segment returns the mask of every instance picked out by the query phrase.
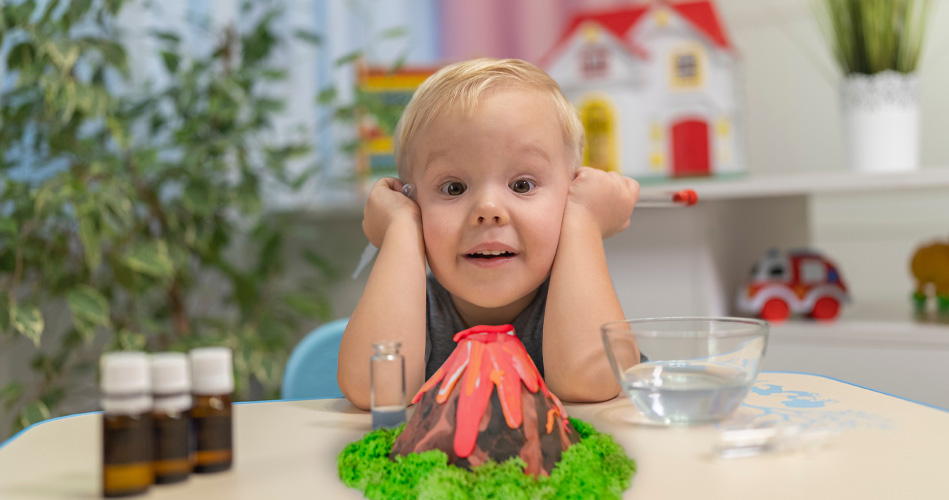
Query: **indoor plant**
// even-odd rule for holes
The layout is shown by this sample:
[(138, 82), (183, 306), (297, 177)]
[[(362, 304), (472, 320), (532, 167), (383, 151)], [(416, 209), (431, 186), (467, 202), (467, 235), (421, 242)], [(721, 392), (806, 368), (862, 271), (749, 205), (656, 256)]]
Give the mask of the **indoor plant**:
[(919, 167), (919, 97), (917, 69), (923, 45), (930, 8), (930, 0), (812, 0), (824, 35), (845, 77), (842, 87), (843, 123), (851, 168), (863, 171), (891, 171), (915, 169)]
[(128, 57), (115, 23), (122, 0), (57, 2), (27, 0), (0, 4), (0, 41), (10, 41), (4, 83), (0, 90), (0, 335), (4, 348), (28, 356), (31, 375), (0, 385), (0, 403), (13, 431), (62, 412), (63, 402), (84, 398), (72, 411), (95, 410), (94, 373), (99, 354), (110, 349), (182, 350), (210, 343), (233, 348), (238, 398), (275, 396), (284, 362), (293, 342), (305, 333), (303, 322), (330, 316), (325, 290), (330, 267), (312, 252), (303, 256), (314, 268), (288, 270), (283, 216), (263, 212), (263, 184), (300, 185), (307, 174), (289, 177), (286, 166), (309, 152), (307, 133), (287, 140), (273, 139), (272, 123), (284, 103), (266, 91), (266, 84), (284, 79), (287, 71), (269, 57), (293, 36), (275, 29), (276, 9), (246, 2), (240, 25), (208, 36), (214, 45), (198, 56), (172, 32), (155, 33), (164, 85), (143, 85), (130, 78)]

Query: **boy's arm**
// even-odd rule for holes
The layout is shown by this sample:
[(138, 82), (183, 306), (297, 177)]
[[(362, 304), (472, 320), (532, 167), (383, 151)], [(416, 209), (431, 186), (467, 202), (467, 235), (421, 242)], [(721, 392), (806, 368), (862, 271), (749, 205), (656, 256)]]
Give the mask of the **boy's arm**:
[(602, 240), (625, 229), (639, 192), (639, 186), (634, 180), (617, 174), (581, 167), (573, 181), (564, 214), (559, 245), (552, 269), (545, 313), (543, 350), (546, 382), (552, 392), (564, 401), (579, 402), (603, 401), (618, 395), (620, 387), (609, 365), (599, 328), (605, 322), (625, 319), (610, 279)]
[(345, 330), (340, 346), (337, 378), (340, 389), (349, 401), (361, 409), (370, 409), (370, 358), (373, 354), (372, 343), (384, 341), (400, 341), (405, 362), (406, 396), (412, 397), (424, 382), (425, 324), (426, 290), (425, 258), (420, 215), (416, 204), (400, 192), (401, 184), (398, 180), (389, 178), (378, 181), (370, 193), (365, 212), (363, 227), (370, 241), (380, 249), (366, 286)]

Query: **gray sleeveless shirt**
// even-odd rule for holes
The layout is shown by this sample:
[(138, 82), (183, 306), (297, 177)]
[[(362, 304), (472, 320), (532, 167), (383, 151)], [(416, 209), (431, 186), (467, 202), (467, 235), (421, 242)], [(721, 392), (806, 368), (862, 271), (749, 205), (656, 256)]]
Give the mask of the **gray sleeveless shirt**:
[[(425, 359), (426, 363), (426, 380), (432, 376), (447, 359), (457, 345), (452, 339), (455, 334), (467, 328), (463, 323), (451, 300), (449, 292), (440, 285), (431, 273), (427, 275), (426, 339)], [(542, 351), (544, 318), (549, 282), (549, 278), (540, 287), (537, 294), (528, 306), (512, 322), (517, 336), (524, 345), (542, 377), (545, 376)]]

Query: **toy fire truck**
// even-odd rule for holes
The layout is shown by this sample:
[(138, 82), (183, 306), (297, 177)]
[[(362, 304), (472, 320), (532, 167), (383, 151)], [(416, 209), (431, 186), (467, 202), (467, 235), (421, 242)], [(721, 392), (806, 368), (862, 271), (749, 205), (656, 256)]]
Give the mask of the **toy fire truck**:
[(829, 321), (836, 318), (842, 305), (850, 301), (847, 289), (836, 266), (824, 256), (814, 250), (793, 250), (783, 253), (772, 250), (752, 268), (751, 281), (739, 291), (738, 308), (742, 311), (769, 321), (784, 321), (793, 313), (808, 316), (821, 321)]

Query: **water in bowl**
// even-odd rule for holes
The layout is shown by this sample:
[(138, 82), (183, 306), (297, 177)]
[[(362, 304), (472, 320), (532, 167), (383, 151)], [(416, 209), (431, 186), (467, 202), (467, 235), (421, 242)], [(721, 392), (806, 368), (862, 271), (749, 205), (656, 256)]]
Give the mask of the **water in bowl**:
[(668, 424), (692, 424), (718, 420), (730, 414), (742, 401), (751, 385), (748, 372), (733, 366), (702, 362), (660, 361), (643, 363), (631, 367), (624, 373), (623, 388), (637, 408), (650, 419)]

